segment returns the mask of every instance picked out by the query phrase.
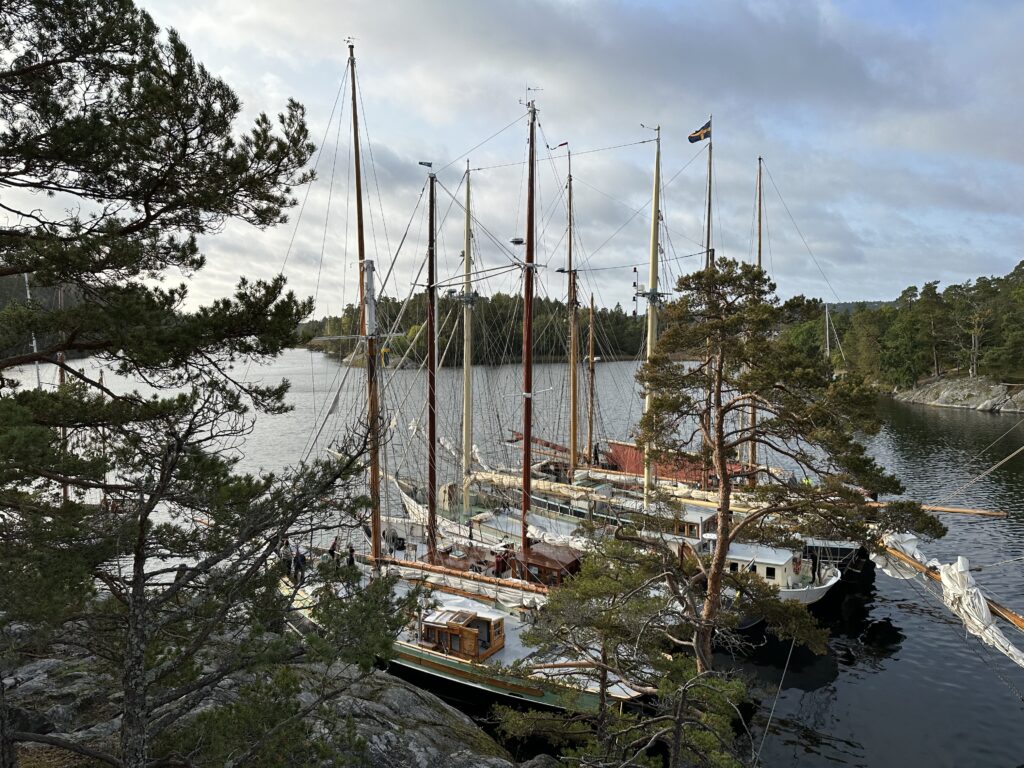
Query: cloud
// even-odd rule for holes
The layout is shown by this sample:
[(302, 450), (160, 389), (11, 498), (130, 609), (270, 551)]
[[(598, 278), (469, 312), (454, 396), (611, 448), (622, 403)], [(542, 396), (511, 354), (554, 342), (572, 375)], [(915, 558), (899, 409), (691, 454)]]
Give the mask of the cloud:
[[(177, 27), (199, 58), (239, 91), (249, 115), (278, 110), (290, 94), (307, 104), (314, 137), (324, 137), (320, 166), (288, 258), (287, 275), (299, 294), (317, 294), (321, 307), (354, 300), (354, 234), (347, 99), (328, 125), (347, 55), (346, 36), (355, 36), (366, 142), (374, 157), (368, 165), (368, 227), (373, 255), (384, 263), (406, 237), (392, 278), (395, 292), (411, 283), (425, 247), (422, 160), (434, 161), (444, 188), (438, 208), (450, 211), (442, 232), (444, 269), (458, 270), (462, 214), (447, 196), (460, 182), (467, 151), (474, 171), (474, 210), (483, 228), (475, 239), (484, 264), (508, 264), (507, 240), (522, 233), (525, 143), (524, 106), (528, 85), (540, 108), (542, 139), (553, 144), (569, 139), (573, 148), (579, 254), (585, 281), (608, 304), (633, 302), (631, 265), (646, 259), (650, 209), (634, 214), (650, 200), (652, 147), (640, 123), (663, 126), (664, 179), (688, 165), (665, 191), (666, 256), (676, 272), (700, 261), (681, 257), (701, 248), (705, 199), (705, 156), (684, 137), (715, 113), (715, 244), (720, 255), (746, 259), (752, 251), (753, 184), (757, 155), (764, 155), (782, 199), (766, 180), (772, 268), (782, 293), (832, 294), (804, 246), (804, 238), (841, 300), (884, 298), (927, 280), (962, 281), (987, 272), (1008, 272), (1021, 257), (1024, 153), (1017, 137), (1024, 107), (1018, 98), (1024, 64), (1015, 35), (1024, 20), (1022, 3), (971, 4), (970, 9), (879, 3), (798, 2), (640, 3), (611, 0), (416, 3), (392, 2), (305, 3), (300, 12), (268, 0), (144, 1), (160, 25)], [(267, 233), (236, 226), (203, 243), (212, 264), (191, 289), (197, 301), (222, 294), (239, 274), (277, 271), (292, 238), (292, 224)], [(538, 175), (545, 233), (537, 257), (551, 267), (540, 273), (550, 295), (565, 294), (555, 268), (564, 262), (564, 157), (543, 161)], [(489, 287), (512, 291), (517, 277), (508, 274)], [(585, 150), (631, 145), (592, 154)]]

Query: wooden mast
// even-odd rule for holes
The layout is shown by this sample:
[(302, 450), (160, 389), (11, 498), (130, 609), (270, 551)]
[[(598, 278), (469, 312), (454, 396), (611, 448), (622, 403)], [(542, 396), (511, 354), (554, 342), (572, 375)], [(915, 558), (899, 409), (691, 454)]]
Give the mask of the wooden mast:
[[(650, 238), (647, 323), (647, 346), (646, 357), (648, 364), (653, 360), (657, 336), (658, 274), (660, 210), (660, 126), (656, 127), (656, 152), (652, 199), (652, 220)], [(652, 445), (648, 441), (644, 446), (644, 476), (643, 497), (644, 511), (649, 513), (654, 479), (651, 452)], [(648, 389), (644, 402), (644, 415), (648, 414), (653, 406), (653, 392)]]
[(427, 519), (428, 561), (432, 564), (437, 564), (436, 527), (437, 502), (436, 453), (437, 439), (436, 416), (436, 287), (435, 260), (436, 232), (435, 210), (436, 206), (436, 174), (429, 173), (428, 241), (427, 256), (427, 316), (426, 320), (427, 354), (427, 403), (428, 425), (428, 471), (426, 495), (427, 507)]
[(349, 43), (349, 61), (352, 97), (352, 128), (356, 195), (357, 233), (357, 247), (359, 270), (360, 322), (359, 334), (365, 338), (368, 409), (368, 448), (370, 456), (369, 492), (371, 511), (371, 546), (372, 566), (375, 573), (379, 571), (381, 558), (380, 461), (380, 416), (377, 374), (377, 337), (373, 261), (365, 259), (365, 243), (362, 198), (362, 187), (358, 124), (358, 106), (355, 69), (354, 44)]
[(469, 161), (467, 159), (466, 178), (464, 245), (463, 331), (463, 406), (462, 499), (463, 513), (468, 517), (470, 513), (470, 503), (469, 480), (472, 470), (472, 440), (473, 436), (472, 421), (472, 319), (474, 299), (472, 289), (472, 267), (471, 220), (470, 205), (471, 201)]
[(362, 316), (365, 323), (367, 392), (368, 396), (368, 446), (370, 457), (370, 468), (369, 491), (371, 506), (372, 565), (374, 573), (379, 573), (381, 558), (380, 460), (380, 419), (377, 374), (377, 335), (374, 278), (374, 264), (372, 260), (361, 259), (361, 280), (364, 290), (362, 306)]
[(521, 541), (520, 577), (528, 581), (529, 573), (528, 566), (530, 550), (527, 522), (531, 499), (532, 481), (531, 473), (532, 451), (533, 372), (532, 367), (532, 323), (535, 252), (535, 199), (536, 123), (536, 106), (532, 100), (528, 103), (529, 117), (528, 191), (526, 221), (523, 311), (523, 449), (522, 472)]
[(594, 297), (592, 293), (590, 297), (588, 336), (588, 389), (588, 417), (587, 438), (588, 454), (587, 463), (594, 466), (598, 463), (595, 455), (594, 432), (595, 386), (595, 318)]
[[(749, 419), (750, 439), (748, 443), (748, 463), (751, 470), (750, 482), (752, 486), (757, 484), (757, 444), (756, 439), (757, 411), (756, 402), (752, 399), (750, 404)], [(757, 203), (756, 221), (757, 225), (757, 248), (756, 253), (758, 270), (762, 269), (762, 216), (763, 196), (762, 173), (762, 159), (759, 155), (758, 162), (756, 199)]]
[[(349, 43), (349, 61), (351, 88), (352, 129), (353, 143), (354, 169), (354, 180), (356, 191), (356, 215), (359, 268), (359, 296), (365, 296), (363, 263), (365, 259), (364, 232), (364, 222), (362, 196), (361, 158), (360, 151), (358, 123), (358, 101), (357, 97), (354, 44)], [(361, 305), (359, 335), (366, 335), (366, 326), (365, 307)]]
[(573, 209), (573, 194), (571, 164), (571, 152), (567, 147), (568, 171), (568, 193), (567, 197), (568, 213), (567, 256), (568, 288), (569, 332), (569, 428), (570, 433), (568, 474), (570, 483), (574, 482), (575, 471), (578, 465), (578, 388), (577, 377), (578, 359), (577, 293), (576, 276), (573, 263), (573, 230), (574, 226)]

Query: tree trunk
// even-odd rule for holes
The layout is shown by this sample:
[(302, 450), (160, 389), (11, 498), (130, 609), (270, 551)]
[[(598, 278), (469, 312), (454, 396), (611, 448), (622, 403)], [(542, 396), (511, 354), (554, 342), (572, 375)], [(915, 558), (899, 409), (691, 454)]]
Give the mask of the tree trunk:
[(969, 375), (972, 379), (978, 375), (978, 362), (980, 346), (980, 334), (976, 329), (972, 329), (971, 336), (970, 365)]
[(145, 768), (147, 761), (147, 696), (145, 659), (147, 640), (145, 613), (146, 607), (145, 581), (146, 577), (148, 505), (144, 504), (139, 515), (133, 554), (133, 568), (130, 594), (127, 607), (126, 634), (122, 672), (123, 704), (121, 731), (121, 758), (124, 768)]
[(600, 673), (599, 690), (599, 699), (597, 716), (595, 724), (595, 736), (598, 743), (607, 753), (606, 734), (607, 712), (607, 697), (609, 682), (607, 667), (608, 658), (606, 646), (604, 640), (602, 640), (601, 651), (601, 659), (602, 665)]
[(683, 728), (686, 709), (686, 694), (685, 690), (681, 692), (679, 700), (675, 707), (673, 729), (673, 735), (669, 758), (669, 767), (674, 768), (684, 765), (682, 758)]
[(11, 722), (6, 700), (6, 686), (3, 681), (0, 671), (0, 768), (17, 768), (17, 754), (12, 735), (14, 730)]
[(717, 516), (717, 540), (707, 575), (707, 591), (702, 613), (696, 631), (696, 659), (698, 673), (712, 670), (712, 644), (715, 624), (721, 611), (721, 591), (731, 526), (731, 514), (730, 509), (731, 487), (724, 447), (724, 429), (722, 409), (722, 399), (723, 381), (721, 351), (714, 360), (715, 366), (711, 379), (710, 405), (713, 410), (714, 422), (711, 426), (710, 433), (713, 465), (719, 479), (719, 502)]

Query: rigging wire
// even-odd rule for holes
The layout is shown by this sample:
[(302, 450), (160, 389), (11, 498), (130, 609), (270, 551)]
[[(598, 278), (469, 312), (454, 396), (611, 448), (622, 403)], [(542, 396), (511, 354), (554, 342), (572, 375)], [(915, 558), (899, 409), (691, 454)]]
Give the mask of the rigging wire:
[[(627, 143), (585, 150), (573, 151), (573, 156), (577, 156), (607, 151), (639, 145), (653, 142), (656, 139), (645, 139)], [(487, 166), (473, 167), (471, 171), (481, 171), (525, 165), (527, 161), (506, 163)], [(556, 155), (551, 155), (551, 159), (559, 159), (566, 156), (565, 154), (560, 154)]]
[[(586, 260), (588, 261), (601, 250), (613, 239), (638, 215), (650, 206), (654, 198), (649, 198), (643, 205), (633, 211), (632, 215), (617, 229), (597, 248), (590, 253)], [(704, 152), (702, 148), (684, 164), (668, 181), (663, 184), (662, 189), (666, 188)], [(638, 143), (645, 143), (652, 140), (646, 140)]]
[(791, 644), (779, 683), (775, 698), (772, 705), (759, 748), (755, 756), (754, 765), (758, 765), (769, 731), (771, 722), (781, 693), (784, 681), (792, 655), (795, 644), (795, 637), (791, 642)]
[(473, 152), (497, 137), (513, 126), (520, 122), (529, 115), (529, 112), (525, 112), (496, 132), (487, 138), (475, 145), (465, 152), (456, 157), (438, 169), (437, 174), (445, 170), (455, 163), (467, 157)]
[(841, 300), (815, 256), (802, 232), (797, 224), (772, 175), (767, 163), (763, 161), (763, 167), (767, 172), (770, 180), (792, 223), (811, 258), (826, 284), (831, 291), (837, 302)]
[[(312, 170), (314, 174), (319, 164), (329, 131), (342, 94), (348, 79), (348, 69), (346, 66), (324, 131), (324, 135), (317, 150)], [(307, 183), (305, 192), (285, 253), (280, 271), (283, 274), (291, 253), (307, 201), (314, 182), (315, 178)]]
[[(363, 119), (363, 132), (366, 138), (366, 146), (369, 154), (370, 168), (373, 176), (375, 189), (377, 193), (378, 207), (381, 217), (381, 223), (385, 245), (385, 253), (390, 253), (390, 244), (386, 221), (383, 209), (383, 200), (380, 190), (379, 179), (376, 169), (376, 165), (373, 153), (373, 144), (369, 130), (369, 125), (362, 96), (362, 91), (358, 90), (359, 103)], [(374, 226), (373, 216), (368, 216), (374, 245), (374, 254), (378, 253), (376, 230)]]
[(1021, 445), (1019, 448), (968, 482), (964, 484), (938, 502), (938, 506), (944, 504), (978, 482), (1015, 457), (1024, 452), (1024, 445)]

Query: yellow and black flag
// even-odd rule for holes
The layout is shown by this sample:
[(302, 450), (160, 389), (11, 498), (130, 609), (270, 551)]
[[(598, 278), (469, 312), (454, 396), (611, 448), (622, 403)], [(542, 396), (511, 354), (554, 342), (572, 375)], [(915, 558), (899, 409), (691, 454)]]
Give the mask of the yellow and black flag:
[(706, 139), (710, 139), (711, 135), (711, 121), (709, 118), (709, 121), (688, 136), (689, 143), (695, 143)]

